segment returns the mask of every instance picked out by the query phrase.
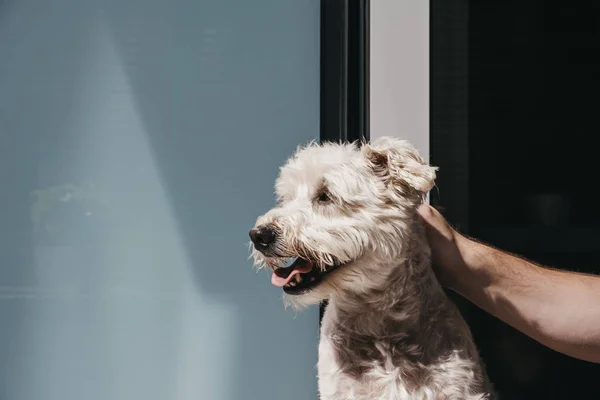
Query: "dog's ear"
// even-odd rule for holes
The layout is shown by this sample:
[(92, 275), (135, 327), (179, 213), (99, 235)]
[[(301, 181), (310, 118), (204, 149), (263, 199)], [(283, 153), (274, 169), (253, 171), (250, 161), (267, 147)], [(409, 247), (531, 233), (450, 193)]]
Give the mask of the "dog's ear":
[(389, 137), (383, 137), (376, 140), (372, 143), (363, 145), (361, 149), (369, 164), (376, 174), (390, 184), (400, 187), (408, 187), (422, 194), (429, 192), (435, 184), (435, 181), (437, 168), (429, 165), (425, 162), (414, 147), (407, 141)]

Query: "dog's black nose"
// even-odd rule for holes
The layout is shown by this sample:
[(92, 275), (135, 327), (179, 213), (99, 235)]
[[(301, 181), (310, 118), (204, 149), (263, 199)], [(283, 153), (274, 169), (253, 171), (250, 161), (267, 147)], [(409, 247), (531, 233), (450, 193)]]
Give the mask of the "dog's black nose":
[(254, 244), (257, 248), (266, 248), (275, 241), (276, 237), (276, 232), (272, 227), (264, 225), (251, 229), (249, 233), (251, 239)]

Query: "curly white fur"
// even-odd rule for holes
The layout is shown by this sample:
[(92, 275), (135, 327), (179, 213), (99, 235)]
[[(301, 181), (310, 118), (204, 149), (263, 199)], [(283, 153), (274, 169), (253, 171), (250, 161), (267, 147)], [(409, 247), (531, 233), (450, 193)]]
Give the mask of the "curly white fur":
[[(284, 295), (285, 304), (299, 308), (329, 300), (322, 326), (319, 350), (319, 391), (322, 400), (394, 400), (415, 399), (434, 400), (490, 399), (490, 387), (467, 325), (441, 288), (431, 270), (429, 250), (416, 210), (434, 184), (437, 168), (427, 165), (408, 142), (392, 138), (383, 138), (359, 148), (354, 144), (311, 144), (298, 150), (281, 169), (276, 185), (278, 205), (257, 220), (256, 226), (269, 225), (277, 227), (279, 235), (274, 256), (267, 256), (253, 249), (255, 265), (276, 268), (288, 257), (300, 257), (311, 260), (322, 268), (335, 264), (342, 264), (308, 293), (296, 296)], [(321, 193), (327, 193), (328, 201), (325, 205), (316, 200)]]

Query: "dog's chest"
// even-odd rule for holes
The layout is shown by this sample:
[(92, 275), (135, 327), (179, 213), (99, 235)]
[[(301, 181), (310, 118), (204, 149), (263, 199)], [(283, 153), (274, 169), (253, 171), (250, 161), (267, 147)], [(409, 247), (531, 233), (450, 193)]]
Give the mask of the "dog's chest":
[(371, 352), (351, 351), (356, 349), (348, 349), (347, 346), (354, 346), (353, 341), (340, 340), (335, 320), (335, 310), (329, 306), (323, 320), (319, 350), (318, 373), (320, 400), (348, 400), (352, 399), (387, 400), (402, 400), (415, 399), (414, 392), (409, 393), (410, 382), (406, 380), (402, 370), (393, 364), (386, 351), (384, 344), (373, 342)]
[(320, 400), (358, 400), (362, 399), (377, 400), (404, 400), (415, 399), (406, 390), (398, 371), (391, 370), (387, 371), (383, 368), (375, 367), (366, 370), (359, 378), (346, 373), (340, 363), (335, 348), (329, 339), (322, 338), (319, 347), (318, 375)]
[(337, 320), (335, 307), (330, 304), (323, 317), (319, 347), (318, 374), (318, 385), (321, 400), (472, 400), (481, 400), (489, 398), (471, 386), (475, 376), (472, 362), (462, 358), (457, 354), (448, 356), (443, 361), (426, 366), (404, 359), (397, 359), (398, 352), (406, 353), (406, 349), (390, 348), (389, 343), (375, 339), (368, 343), (362, 341), (358, 343), (351, 338), (340, 336), (340, 326)]

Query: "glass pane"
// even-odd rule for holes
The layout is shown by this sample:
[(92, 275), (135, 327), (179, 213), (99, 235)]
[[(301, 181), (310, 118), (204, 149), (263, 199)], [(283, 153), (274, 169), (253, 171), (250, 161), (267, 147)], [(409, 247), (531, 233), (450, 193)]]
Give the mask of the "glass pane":
[(318, 309), (297, 314), (283, 309), (279, 289), (270, 286), (267, 272), (255, 273), (248, 260), (247, 235), (257, 216), (273, 205), (272, 185), (279, 167), (297, 145), (319, 136), (319, 0), (246, 0), (27, 0), (0, 2), (0, 299), (0, 400), (141, 400), (316, 399), (316, 354), (318, 334)]

